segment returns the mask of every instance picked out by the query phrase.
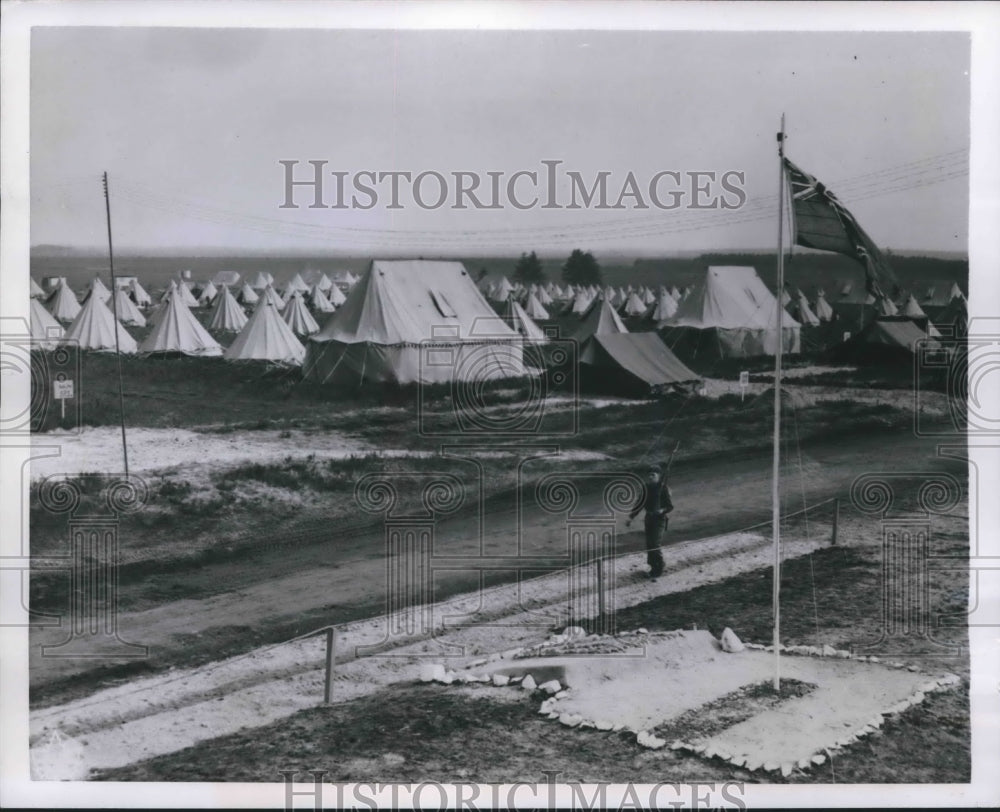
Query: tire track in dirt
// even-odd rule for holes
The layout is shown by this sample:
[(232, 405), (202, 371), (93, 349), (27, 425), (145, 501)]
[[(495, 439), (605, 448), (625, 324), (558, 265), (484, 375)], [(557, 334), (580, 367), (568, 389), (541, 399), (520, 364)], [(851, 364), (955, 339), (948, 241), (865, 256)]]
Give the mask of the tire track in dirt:
[[(177, 600), (118, 615), (122, 638), (151, 647), (162, 668), (178, 652), (202, 646), (211, 657), (217, 631), (244, 640), (248, 650), (260, 644), (253, 632), (299, 616), (323, 616), (316, 626), (384, 613), (386, 605), (385, 533), (375, 532), (339, 538), (331, 532), (329, 541), (208, 567), (181, 575), (194, 589), (205, 588), (206, 597)], [(703, 537), (769, 518), (770, 472), (756, 457), (731, 461), (721, 460), (674, 474), (672, 485), (676, 508), (667, 539)], [(803, 449), (803, 468), (789, 473), (788, 512), (847, 491), (855, 476), (864, 471), (896, 470), (925, 471), (929, 468), (960, 465), (935, 458), (933, 442), (896, 432), (878, 443), (862, 437)], [(481, 554), (495, 558), (495, 580), (513, 580), (525, 565), (510, 556), (518, 515), (513, 507), (489, 513), (487, 531), (481, 535), (478, 516), (459, 516), (439, 523), (434, 540), (434, 554), (448, 557), (449, 566), (474, 565)], [(529, 577), (560, 566), (566, 551), (566, 520), (539, 510), (526, 515), (526, 554), (539, 557), (530, 564)], [(31, 636), (30, 662), (32, 687), (73, 676), (79, 677), (107, 663), (40, 657), (40, 646), (59, 644), (66, 634), (58, 629), (33, 629)], [(479, 572), (445, 571), (435, 579), (435, 601), (472, 589), (479, 583)], [(617, 550), (627, 552), (642, 549), (641, 532), (620, 535)], [(598, 503), (595, 494), (587, 499), (592, 507)]]

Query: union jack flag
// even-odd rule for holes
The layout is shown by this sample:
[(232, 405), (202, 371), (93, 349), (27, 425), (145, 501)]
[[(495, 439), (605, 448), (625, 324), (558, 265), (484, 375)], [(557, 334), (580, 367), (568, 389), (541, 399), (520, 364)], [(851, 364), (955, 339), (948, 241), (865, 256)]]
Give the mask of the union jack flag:
[(791, 191), (792, 208), (796, 244), (806, 247), (840, 253), (856, 260), (865, 268), (867, 291), (878, 300), (885, 298), (883, 285), (898, 293), (898, 283), (894, 272), (877, 247), (847, 208), (819, 181), (784, 158), (784, 163)]

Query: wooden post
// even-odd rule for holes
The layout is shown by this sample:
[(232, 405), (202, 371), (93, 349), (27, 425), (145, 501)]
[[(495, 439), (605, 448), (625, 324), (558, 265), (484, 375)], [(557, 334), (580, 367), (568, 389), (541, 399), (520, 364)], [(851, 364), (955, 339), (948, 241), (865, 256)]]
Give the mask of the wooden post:
[(598, 613), (598, 629), (597, 633), (601, 634), (606, 633), (605, 622), (605, 604), (604, 581), (604, 558), (599, 556), (596, 560), (597, 570)]
[(117, 295), (117, 286), (113, 260), (113, 252), (109, 189), (107, 171), (102, 174), (102, 182), (106, 206), (106, 218), (109, 253), (109, 263), (112, 288), (112, 314), (114, 319), (115, 341), (115, 350), (117, 361), (122, 446), (125, 478), (129, 478), (129, 470), (126, 435), (124, 408), (124, 396), (122, 366), (119, 337), (120, 324), (118, 320), (118, 314), (116, 301)]
[(774, 390), (772, 484), (773, 581), (772, 586), (773, 641), (774, 667), (773, 685), (776, 692), (780, 690), (780, 582), (781, 560), (780, 523), (780, 454), (781, 426), (781, 383), (783, 340), (783, 317), (784, 306), (782, 302), (784, 287), (783, 220), (784, 197), (786, 182), (784, 163), (785, 117), (782, 113), (780, 131), (777, 136), (779, 164), (779, 181), (776, 300), (776, 334)]
[(834, 507), (832, 527), (832, 533), (831, 546), (837, 546), (838, 541), (839, 510), (839, 498), (834, 499)]
[(335, 656), (335, 633), (332, 626), (326, 630), (326, 659), (325, 674), (324, 697), (324, 704), (330, 704), (331, 700), (332, 674)]

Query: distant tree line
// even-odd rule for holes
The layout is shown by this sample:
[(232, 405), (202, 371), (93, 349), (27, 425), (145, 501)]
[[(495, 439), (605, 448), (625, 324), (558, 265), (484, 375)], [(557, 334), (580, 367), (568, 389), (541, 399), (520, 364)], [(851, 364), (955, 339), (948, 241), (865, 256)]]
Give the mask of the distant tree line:
[(530, 254), (522, 253), (515, 267), (513, 274), (514, 281), (527, 285), (544, 283), (546, 279), (542, 264), (534, 250)]
[(574, 249), (562, 267), (562, 279), (564, 283), (589, 286), (589, 285), (602, 285), (602, 274), (599, 264), (591, 252), (584, 252), (579, 249)]
[[(602, 272), (599, 264), (591, 252), (574, 249), (563, 264), (561, 270), (562, 283), (577, 285), (602, 285)], [(514, 281), (527, 285), (545, 283), (547, 279), (542, 263), (534, 250), (529, 253), (522, 253), (515, 266), (512, 276)]]

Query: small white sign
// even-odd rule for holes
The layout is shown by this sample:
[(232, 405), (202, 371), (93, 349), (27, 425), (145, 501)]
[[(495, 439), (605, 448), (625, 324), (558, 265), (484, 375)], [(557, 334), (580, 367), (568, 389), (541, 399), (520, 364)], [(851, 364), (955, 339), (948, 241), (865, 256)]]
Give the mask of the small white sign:
[(53, 382), (54, 398), (58, 400), (72, 399), (74, 396), (74, 384), (72, 379), (65, 380), (57, 380)]
[(843, 335), (843, 341), (845, 342), (849, 340), (853, 334), (849, 331), (845, 331)]
[(741, 371), (739, 376), (740, 396), (741, 403), (743, 403), (745, 398), (745, 394), (749, 384), (749, 371), (744, 370)]

